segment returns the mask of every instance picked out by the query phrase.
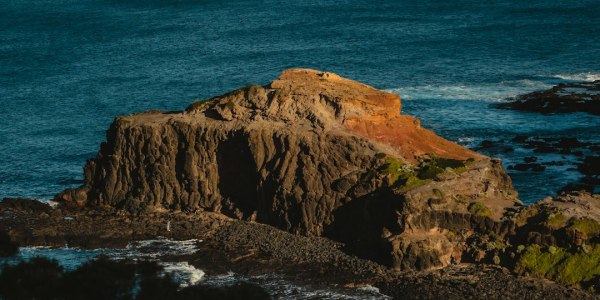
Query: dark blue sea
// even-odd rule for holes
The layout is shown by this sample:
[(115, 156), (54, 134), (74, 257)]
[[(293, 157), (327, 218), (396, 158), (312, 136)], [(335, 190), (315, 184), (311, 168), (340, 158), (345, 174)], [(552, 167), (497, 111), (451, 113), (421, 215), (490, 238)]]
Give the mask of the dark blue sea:
[[(600, 117), (587, 114), (545, 115), (494, 109), (490, 104), (524, 93), (549, 87), (560, 82), (600, 79), (600, 0), (548, 1), (274, 1), (176, 1), (0, 0), (0, 197), (26, 197), (49, 199), (65, 188), (80, 185), (85, 160), (94, 156), (105, 136), (105, 131), (115, 116), (150, 109), (181, 110), (195, 99), (220, 94), (251, 83), (266, 84), (285, 68), (306, 67), (330, 71), (402, 95), (404, 112), (421, 118), (423, 124), (447, 138), (475, 149), (482, 140), (509, 140), (519, 134), (544, 137), (575, 137), (584, 141), (598, 141), (600, 137)], [(544, 172), (510, 172), (523, 200), (529, 203), (553, 194), (565, 184), (577, 181), (580, 176), (571, 165), (550, 167)], [(501, 157), (507, 165), (522, 161), (530, 150), (517, 148), (511, 153), (486, 153)], [(570, 160), (575, 164), (582, 158), (547, 154), (541, 160)]]

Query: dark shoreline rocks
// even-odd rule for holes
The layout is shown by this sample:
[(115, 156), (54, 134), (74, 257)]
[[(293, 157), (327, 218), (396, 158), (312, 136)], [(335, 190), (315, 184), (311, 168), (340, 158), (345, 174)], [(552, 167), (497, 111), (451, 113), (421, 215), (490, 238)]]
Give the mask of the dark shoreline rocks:
[(596, 115), (600, 115), (600, 81), (593, 82), (573, 83), (563, 83), (546, 90), (534, 92), (517, 97), (514, 101), (498, 104), (498, 108), (537, 112), (549, 114), (550, 113), (562, 113), (585, 112)]
[[(548, 168), (559, 166), (568, 166), (567, 171), (581, 174), (581, 179), (576, 182), (566, 182), (561, 190), (568, 191), (572, 191), (585, 190), (591, 193), (598, 193), (600, 184), (600, 173), (598, 157), (600, 157), (600, 145), (596, 142), (584, 142), (572, 137), (560, 137), (538, 136), (520, 135), (508, 140), (490, 140), (482, 141), (478, 148), (490, 155), (499, 155), (506, 152), (502, 150), (508, 147), (528, 151), (528, 156), (523, 157), (523, 164), (516, 161), (507, 166), (508, 171), (516, 172), (543, 172)], [(559, 159), (555, 156), (550, 160), (544, 157), (546, 154), (560, 155)], [(558, 185), (556, 192), (560, 191)]]
[[(63, 247), (67, 242), (70, 247), (99, 248), (120, 248), (135, 240), (150, 239), (162, 236), (178, 240), (197, 239), (203, 240), (195, 254), (178, 257), (165, 257), (170, 261), (186, 261), (211, 275), (226, 274), (231, 271), (244, 275), (280, 274), (292, 282), (301, 284), (354, 288), (369, 285), (379, 288), (381, 292), (396, 299), (464, 299), (465, 295), (476, 298), (486, 296), (495, 298), (584, 299), (595, 299), (594, 295), (545, 280), (514, 275), (508, 269), (488, 264), (474, 264), (462, 263), (435, 270), (421, 271), (396, 272), (382, 265), (346, 253), (344, 245), (325, 238), (294, 235), (266, 225), (232, 219), (218, 214), (206, 212), (190, 213), (131, 213), (109, 208), (99, 209), (58, 207), (49, 211), (32, 200), (19, 199), (22, 206), (10, 201), (6, 204), (0, 203), (0, 228), (6, 228), (13, 239), (25, 246), (48, 246)], [(166, 224), (170, 220), (171, 231), (166, 231)], [(49, 217), (39, 217), (43, 213), (48, 213)], [(73, 218), (65, 221), (65, 217)]]
[(161, 274), (165, 269), (155, 262), (112, 261), (104, 257), (100, 257), (85, 263), (75, 270), (65, 271), (57, 262), (50, 259), (37, 257), (29, 261), (22, 261), (15, 265), (4, 266), (0, 271), (0, 297), (7, 300), (28, 299), (84, 299), (95, 300), (116, 299), (125, 300), (134, 299), (138, 300), (181, 299), (230, 300), (252, 299), (265, 300), (272, 299), (266, 291), (255, 285), (243, 282), (228, 286), (217, 287), (200, 284), (181, 288), (170, 276)]

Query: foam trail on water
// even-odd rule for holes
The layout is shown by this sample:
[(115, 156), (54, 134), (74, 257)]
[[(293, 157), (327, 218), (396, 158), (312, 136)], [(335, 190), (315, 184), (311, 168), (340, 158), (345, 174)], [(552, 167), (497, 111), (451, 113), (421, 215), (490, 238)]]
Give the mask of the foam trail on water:
[(550, 77), (556, 78), (564, 80), (575, 81), (593, 81), (600, 80), (600, 73), (590, 72), (582, 72), (584, 73), (566, 74), (558, 74), (550, 75)]
[(451, 100), (467, 100), (490, 101), (499, 101), (514, 97), (521, 94), (549, 88), (553, 85), (546, 82), (525, 79), (523, 80), (505, 81), (497, 83), (482, 84), (476, 85), (465, 84), (455, 85), (427, 85), (395, 88), (386, 90), (389, 92), (400, 94), (404, 100), (434, 99)]

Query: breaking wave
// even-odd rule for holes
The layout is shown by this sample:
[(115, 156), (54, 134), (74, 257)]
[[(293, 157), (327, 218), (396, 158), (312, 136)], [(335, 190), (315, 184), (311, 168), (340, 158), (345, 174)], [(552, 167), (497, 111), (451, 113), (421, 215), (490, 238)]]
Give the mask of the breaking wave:
[(600, 80), (600, 73), (590, 72), (582, 72), (584, 73), (566, 74), (558, 74), (549, 76), (555, 78), (559, 79), (571, 81), (593, 81)]
[(389, 89), (386, 91), (402, 95), (402, 100), (438, 99), (449, 100), (469, 100), (492, 101), (498, 101), (514, 97), (521, 94), (549, 88), (553, 85), (547, 82), (524, 79), (526, 80), (505, 81), (497, 83), (482, 84), (476, 85), (469, 84), (451, 85), (427, 85), (404, 87)]

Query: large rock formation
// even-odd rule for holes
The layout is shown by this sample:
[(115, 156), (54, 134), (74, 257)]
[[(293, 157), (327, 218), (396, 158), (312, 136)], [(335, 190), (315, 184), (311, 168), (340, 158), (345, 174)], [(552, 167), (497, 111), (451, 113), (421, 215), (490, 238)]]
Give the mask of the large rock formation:
[(503, 220), (505, 212), (515, 204), (516, 193), (499, 161), (480, 155), (444, 139), (421, 127), (417, 119), (401, 114), (400, 97), (330, 73), (304, 69), (291, 69), (283, 72), (279, 78), (266, 86), (249, 86), (218, 97), (194, 103), (183, 112), (163, 112), (153, 111), (117, 118), (108, 131), (107, 138), (96, 158), (89, 161), (84, 171), (85, 184), (80, 188), (63, 192), (56, 198), (68, 203), (120, 207), (128, 209), (210, 210), (238, 218), (265, 223), (296, 233), (327, 236), (347, 243), (356, 252), (402, 269), (439, 267), (462, 259), (469, 250), (466, 241), (479, 233), (494, 233), (500, 236), (513, 230), (513, 223)]

